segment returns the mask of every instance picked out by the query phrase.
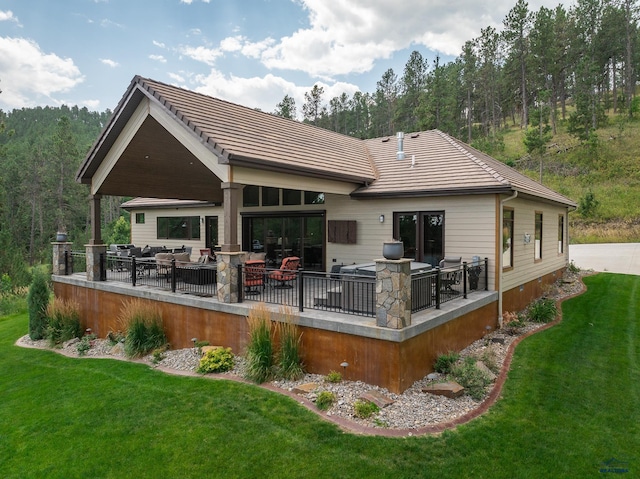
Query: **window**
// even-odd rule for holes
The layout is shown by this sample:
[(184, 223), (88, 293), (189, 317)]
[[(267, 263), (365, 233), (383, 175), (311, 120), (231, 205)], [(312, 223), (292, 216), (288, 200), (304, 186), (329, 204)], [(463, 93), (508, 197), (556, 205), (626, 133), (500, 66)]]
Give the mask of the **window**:
[(136, 213), (135, 218), (136, 224), (144, 224), (145, 222), (145, 213)]
[(158, 217), (157, 222), (157, 239), (172, 239), (191, 240), (200, 239), (200, 216), (192, 216), (190, 217)]
[(542, 252), (543, 216), (541, 212), (535, 212), (535, 235), (534, 256), (534, 260), (538, 261), (542, 259)]
[(279, 199), (279, 189), (271, 187), (262, 187), (262, 206), (278, 206), (280, 202)]
[(300, 190), (283, 189), (282, 191), (283, 201), (283, 205), (301, 205), (301, 194)]
[(564, 252), (564, 215), (559, 215), (558, 220), (558, 254), (563, 254)]
[(252, 207), (259, 206), (260, 190), (258, 186), (248, 185), (243, 188), (243, 207)]
[(324, 197), (324, 193), (317, 192), (305, 191), (304, 194), (304, 203), (307, 204), (324, 204), (325, 200)]
[(514, 224), (514, 211), (510, 209), (505, 208), (503, 212), (503, 236), (502, 241), (503, 259), (502, 268), (511, 268), (514, 264), (513, 240)]

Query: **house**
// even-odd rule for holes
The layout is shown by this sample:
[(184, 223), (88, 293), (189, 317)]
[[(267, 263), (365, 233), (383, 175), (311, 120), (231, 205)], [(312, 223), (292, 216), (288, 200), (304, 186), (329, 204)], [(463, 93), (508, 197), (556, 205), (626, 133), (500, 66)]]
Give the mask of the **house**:
[[(465, 261), (487, 258), (487, 288), (492, 294), (476, 309), (470, 306), (461, 314), (475, 321), (475, 337), (497, 325), (502, 312), (522, 309), (565, 269), (568, 259), (567, 214), (577, 204), (483, 153), (439, 131), (400, 133), (392, 137), (360, 140), (137, 76), (131, 83), (114, 114), (79, 169), (76, 179), (90, 187), (93, 220), (91, 240), (87, 248), (87, 280), (99, 280), (95, 272), (99, 254), (103, 251), (100, 222), (100, 199), (104, 194), (136, 197), (124, 205), (132, 214), (132, 241), (138, 244), (189, 245), (194, 249), (211, 246), (219, 250), (218, 298), (223, 304), (236, 302), (220, 284), (234, 284), (230, 266), (243, 262), (242, 251), (264, 251), (268, 265), (278, 266), (284, 256), (300, 256), (302, 269), (328, 272), (336, 265), (369, 263), (381, 256), (383, 241), (396, 237), (403, 241), (405, 258), (436, 266), (445, 256), (460, 257)], [(423, 327), (422, 332), (401, 333), (393, 339), (391, 369), (412, 354), (425, 359), (447, 350), (434, 351), (434, 338), (415, 340), (431, 328)], [(377, 382), (399, 391), (429, 368), (429, 364), (406, 371), (385, 372), (389, 378)], [(78, 283), (69, 289), (55, 277), (60, 295), (78, 294)], [(352, 351), (355, 340), (347, 338), (339, 355)], [(465, 327), (448, 325), (448, 337)], [(456, 345), (478, 338), (463, 335)], [(371, 331), (368, 339), (381, 337), (380, 331)], [(415, 352), (431, 343), (429, 353)], [(318, 360), (319, 369), (326, 369), (328, 363)], [(362, 368), (377, 369), (375, 363)], [(88, 308), (88, 314), (101, 314)]]

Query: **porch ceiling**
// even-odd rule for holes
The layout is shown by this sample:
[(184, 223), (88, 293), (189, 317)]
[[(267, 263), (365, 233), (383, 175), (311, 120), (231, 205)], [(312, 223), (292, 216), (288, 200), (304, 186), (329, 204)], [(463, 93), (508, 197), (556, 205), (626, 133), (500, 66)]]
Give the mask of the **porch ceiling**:
[(159, 198), (173, 198), (201, 200), (215, 202), (222, 202), (221, 180), (181, 143), (151, 116), (147, 116), (99, 188), (97, 194), (108, 195)]

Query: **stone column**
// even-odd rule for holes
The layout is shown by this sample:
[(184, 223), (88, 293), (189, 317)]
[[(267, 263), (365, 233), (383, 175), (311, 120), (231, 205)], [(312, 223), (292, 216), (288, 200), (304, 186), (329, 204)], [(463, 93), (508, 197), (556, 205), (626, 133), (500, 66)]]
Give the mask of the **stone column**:
[(243, 263), (246, 252), (229, 252), (221, 251), (216, 253), (217, 267), (217, 292), (219, 301), (225, 303), (238, 303), (238, 265)]
[(400, 329), (411, 325), (411, 259), (405, 259), (395, 260), (379, 259), (376, 262), (376, 326)]
[(86, 252), (86, 275), (87, 281), (102, 281), (100, 265), (100, 257), (102, 253), (105, 258), (105, 269), (106, 267), (106, 250), (107, 246), (104, 244), (85, 244)]
[[(53, 254), (52, 275), (66, 275), (71, 273), (71, 262), (72, 260), (70, 256), (72, 249), (72, 242), (52, 242), (53, 250)], [(69, 271), (67, 271), (67, 266), (65, 263), (65, 252), (69, 253)]]

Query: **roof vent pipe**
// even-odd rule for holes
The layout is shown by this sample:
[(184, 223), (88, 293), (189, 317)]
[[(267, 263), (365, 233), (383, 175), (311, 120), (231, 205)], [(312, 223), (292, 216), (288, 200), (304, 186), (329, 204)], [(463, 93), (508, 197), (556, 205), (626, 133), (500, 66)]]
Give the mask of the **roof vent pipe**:
[(403, 150), (403, 146), (404, 134), (403, 132), (397, 132), (397, 160), (404, 160), (405, 156), (405, 154)]

